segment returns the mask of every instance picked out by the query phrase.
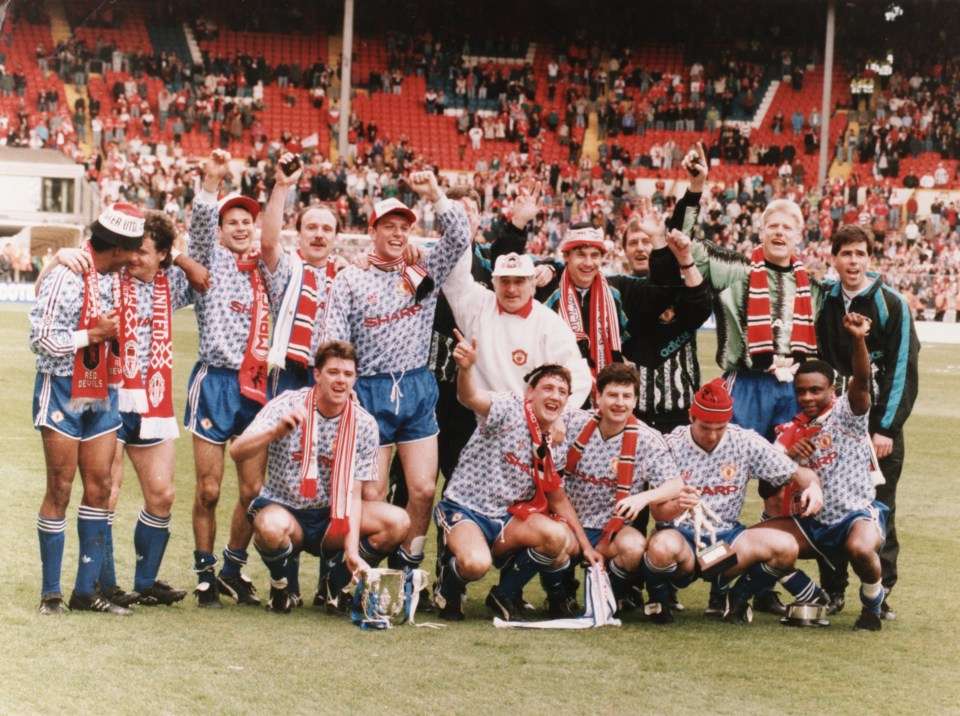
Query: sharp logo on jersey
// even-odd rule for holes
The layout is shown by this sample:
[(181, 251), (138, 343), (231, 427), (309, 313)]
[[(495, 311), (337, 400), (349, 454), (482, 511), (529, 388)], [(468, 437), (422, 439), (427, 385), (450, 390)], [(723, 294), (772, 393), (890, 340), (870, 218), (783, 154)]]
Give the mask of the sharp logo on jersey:
[(244, 304), (237, 301), (230, 301), (229, 306), (230, 310), (237, 313), (252, 313), (252, 307)]
[(729, 463), (725, 463), (720, 466), (719, 471), (721, 477), (727, 481), (735, 479), (738, 473), (738, 469), (736, 465)]
[(504, 457), (505, 462), (510, 465), (517, 468), (529, 476), (533, 477), (533, 472), (529, 460), (521, 460), (513, 451), (507, 453)]
[(364, 318), (364, 325), (368, 328), (374, 328), (413, 316), (422, 311), (423, 307), (420, 303), (392, 313), (378, 316)]
[(615, 478), (607, 477), (598, 477), (594, 475), (588, 475), (575, 469), (573, 477), (582, 482), (592, 485), (615, 489), (617, 486), (617, 481)]
[(511, 353), (513, 363), (518, 366), (522, 366), (527, 363), (528, 355), (525, 351), (517, 349)]
[(719, 495), (723, 496), (727, 495), (731, 495), (739, 492), (739, 486), (735, 485), (723, 485), (711, 486), (707, 485), (702, 488), (701, 492), (701, 496), (715, 495)]
[(662, 313), (659, 317), (659, 321), (663, 324), (669, 324), (675, 321), (676, 313), (675, 308), (671, 306)]
[(838, 456), (838, 451), (833, 451), (818, 458), (810, 463), (809, 467), (814, 470), (815, 470), (831, 465)]
[(828, 450), (832, 445), (832, 436), (828, 433), (822, 433), (816, 437), (817, 446), (823, 450)]

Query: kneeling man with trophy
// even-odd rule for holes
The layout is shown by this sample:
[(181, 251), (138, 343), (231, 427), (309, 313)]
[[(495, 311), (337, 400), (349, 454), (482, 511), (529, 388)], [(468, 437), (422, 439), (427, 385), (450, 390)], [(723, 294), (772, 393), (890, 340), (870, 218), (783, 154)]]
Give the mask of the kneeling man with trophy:
[(658, 527), (648, 543), (642, 566), (650, 600), (644, 610), (652, 622), (662, 624), (674, 622), (669, 605), (669, 587), (684, 588), (700, 577), (708, 579), (716, 577), (725, 588), (731, 577), (746, 572), (739, 594), (728, 596), (725, 620), (741, 624), (752, 618), (746, 600), (754, 593), (752, 577), (762, 572), (773, 574), (791, 592), (804, 590), (812, 584), (808, 577), (792, 570), (799, 550), (797, 539), (788, 531), (777, 529), (773, 519), (748, 529), (738, 520), (745, 501), (747, 481), (753, 477), (779, 486), (793, 479), (801, 489), (801, 504), (804, 516), (816, 513), (823, 504), (819, 480), (812, 470), (799, 466), (754, 431), (729, 424), (734, 404), (721, 378), (704, 385), (695, 395), (690, 412), (691, 425), (677, 427), (666, 439), (685, 484), (678, 498), (651, 508)]
[(349, 595), (342, 591), (362, 569), (374, 567), (403, 541), (410, 526), (406, 511), (380, 501), (363, 501), (360, 486), (354, 483), (377, 480), (378, 429), (373, 417), (352, 400), (357, 358), (353, 345), (340, 341), (329, 341), (318, 349), (315, 360), (314, 387), (288, 391), (269, 401), (230, 449), (234, 460), (251, 459), (266, 449), (268, 476), (259, 496), (251, 503), (248, 516), (254, 527), (253, 540), (270, 573), (271, 591), (266, 609), (285, 614), (301, 602), (288, 588), (297, 563), (294, 558), (301, 550), (320, 557), (328, 607), (344, 610), (349, 604)]

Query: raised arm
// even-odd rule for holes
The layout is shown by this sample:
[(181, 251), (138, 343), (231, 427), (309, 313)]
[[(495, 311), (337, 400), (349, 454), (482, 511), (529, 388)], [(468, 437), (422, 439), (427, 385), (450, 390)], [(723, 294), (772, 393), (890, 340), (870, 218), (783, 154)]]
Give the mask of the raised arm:
[(849, 313), (844, 316), (843, 327), (851, 337), (852, 377), (846, 389), (852, 412), (856, 415), (864, 415), (869, 411), (871, 403), (870, 394), (870, 386), (871, 374), (869, 356), (865, 338), (871, 327), (871, 320), (857, 313)]
[(282, 250), (280, 239), (283, 223), (284, 210), (289, 190), (298, 184), (302, 171), (299, 161), (295, 155), (288, 152), (283, 155), (278, 162), (280, 170), (276, 172), (276, 181), (263, 214), (261, 226), (261, 248), (262, 258), (267, 269), (271, 274), (275, 272), (281, 256)]
[(490, 392), (478, 389), (473, 376), (473, 367), (477, 358), (477, 342), (475, 338), (469, 343), (458, 330), (454, 328), (454, 333), (458, 343), (453, 352), (453, 358), (458, 367), (457, 385), (459, 401), (466, 407), (484, 418), (489, 414), (492, 401)]
[(229, 170), (230, 154), (218, 149), (213, 151), (203, 166), (200, 190), (194, 199), (193, 210), (189, 232), (190, 240), (188, 248), (189, 256), (208, 268), (211, 266), (216, 239), (217, 227), (217, 194), (224, 177)]

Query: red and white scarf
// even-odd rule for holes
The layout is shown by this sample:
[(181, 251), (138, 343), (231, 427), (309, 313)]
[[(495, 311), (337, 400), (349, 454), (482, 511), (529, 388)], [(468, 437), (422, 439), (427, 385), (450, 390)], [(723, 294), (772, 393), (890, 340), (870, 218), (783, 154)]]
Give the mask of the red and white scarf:
[(536, 513), (546, 513), (548, 508), (546, 493), (554, 491), (561, 487), (561, 481), (554, 465), (548, 442), (544, 437), (533, 409), (532, 401), (528, 398), (523, 403), (524, 417), (531, 437), (532, 451), (531, 462), (533, 469), (533, 479), (536, 490), (535, 495), (531, 500), (524, 502), (517, 502), (509, 507), (508, 511), (521, 519), (525, 519), (530, 515)]
[(618, 321), (618, 314), (612, 293), (604, 277), (598, 272), (590, 288), (590, 308), (591, 324), (587, 327), (581, 309), (580, 296), (567, 271), (563, 271), (560, 286), (559, 314), (570, 327), (578, 341), (587, 339), (589, 343), (591, 370), (595, 381), (598, 372), (605, 366), (613, 362), (615, 352), (621, 352), (620, 331)]
[[(330, 524), (327, 535), (348, 534), (355, 460), (357, 423), (352, 400), (347, 402), (341, 415), (333, 450), (330, 483)], [(316, 385), (307, 391), (305, 401), (306, 417), (301, 426), (301, 449), (302, 459), (300, 495), (307, 498), (315, 498), (317, 494), (318, 459), (314, 459), (314, 447), (317, 442), (317, 430)]]
[[(614, 506), (622, 500), (629, 497), (633, 484), (634, 469), (639, 438), (639, 420), (631, 414), (622, 435), (621, 453), (617, 466), (617, 482)], [(568, 452), (564, 473), (572, 476), (592, 435), (600, 424), (601, 417), (598, 411), (585, 425)], [(608, 544), (623, 526), (624, 519), (613, 514), (604, 527), (600, 542)]]
[(146, 385), (140, 368), (138, 335), (137, 334), (139, 313), (136, 286), (133, 279), (125, 272), (120, 276), (120, 329), (119, 342), (122, 365), (122, 382), (119, 393), (120, 412), (135, 412), (141, 415), (140, 437), (146, 439), (163, 439), (179, 437), (179, 431), (174, 413), (172, 393), (172, 310), (168, 279), (161, 270), (154, 279), (151, 343)]
[[(751, 268), (747, 309), (747, 334), (748, 348), (751, 359), (766, 354), (773, 354), (776, 349), (774, 343), (767, 271), (762, 247), (756, 247), (751, 256)], [(797, 256), (792, 256), (791, 260), (796, 284), (796, 289), (794, 298), (792, 332), (790, 342), (790, 353), (796, 357), (811, 355), (817, 353), (817, 346), (809, 279), (804, 266)]]
[(403, 280), (410, 292), (419, 303), (434, 289), (435, 285), (425, 268), (417, 264), (407, 265), (402, 257), (392, 261), (383, 259), (373, 253), (367, 253), (370, 264), (384, 271), (394, 271), (397, 267), (402, 265)]
[[(811, 438), (818, 433), (833, 410), (833, 400), (830, 404), (822, 413), (811, 419), (801, 412), (788, 422), (775, 426), (776, 437), (774, 445), (786, 452), (798, 441), (805, 438)], [(781, 509), (781, 515), (788, 516), (792, 514), (793, 495), (798, 486), (792, 481), (787, 484), (783, 494)]]
[[(96, 411), (108, 410), (109, 404), (108, 383), (109, 377), (107, 341), (96, 344), (90, 344), (76, 352), (72, 377), (70, 408), (78, 412), (87, 406)], [(77, 330), (90, 330), (98, 324), (101, 313), (99, 280), (100, 276), (94, 266), (84, 274), (83, 302)], [(93, 257), (89, 242), (84, 242), (81, 248), (87, 253), (93, 265)]]
[(239, 379), (241, 394), (261, 404), (266, 404), (267, 368), (267, 361), (269, 346), (269, 309), (267, 295), (259, 268), (260, 252), (249, 252), (243, 256), (236, 256), (236, 262), (238, 270), (249, 273), (253, 294), (250, 329), (248, 340), (239, 374)]
[(268, 367), (285, 369), (290, 362), (309, 369), (310, 365), (312, 340), (318, 309), (326, 306), (336, 272), (335, 261), (327, 260), (323, 290), (318, 286), (317, 272), (303, 261), (300, 251), (291, 260), (291, 275), (274, 325), (273, 340), (268, 358)]

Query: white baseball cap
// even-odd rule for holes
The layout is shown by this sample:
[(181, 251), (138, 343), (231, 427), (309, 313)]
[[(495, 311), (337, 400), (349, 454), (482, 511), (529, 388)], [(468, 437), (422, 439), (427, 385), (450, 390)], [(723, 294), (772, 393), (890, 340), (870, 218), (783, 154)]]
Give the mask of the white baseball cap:
[(535, 275), (535, 268), (532, 260), (530, 256), (525, 254), (521, 255), (516, 253), (508, 253), (498, 257), (492, 274), (493, 277), (511, 276), (532, 277)]
[(375, 203), (370, 222), (371, 226), (375, 224), (386, 215), (392, 213), (399, 213), (403, 215), (413, 224), (416, 222), (416, 216), (414, 212), (402, 202), (395, 198), (389, 198)]

